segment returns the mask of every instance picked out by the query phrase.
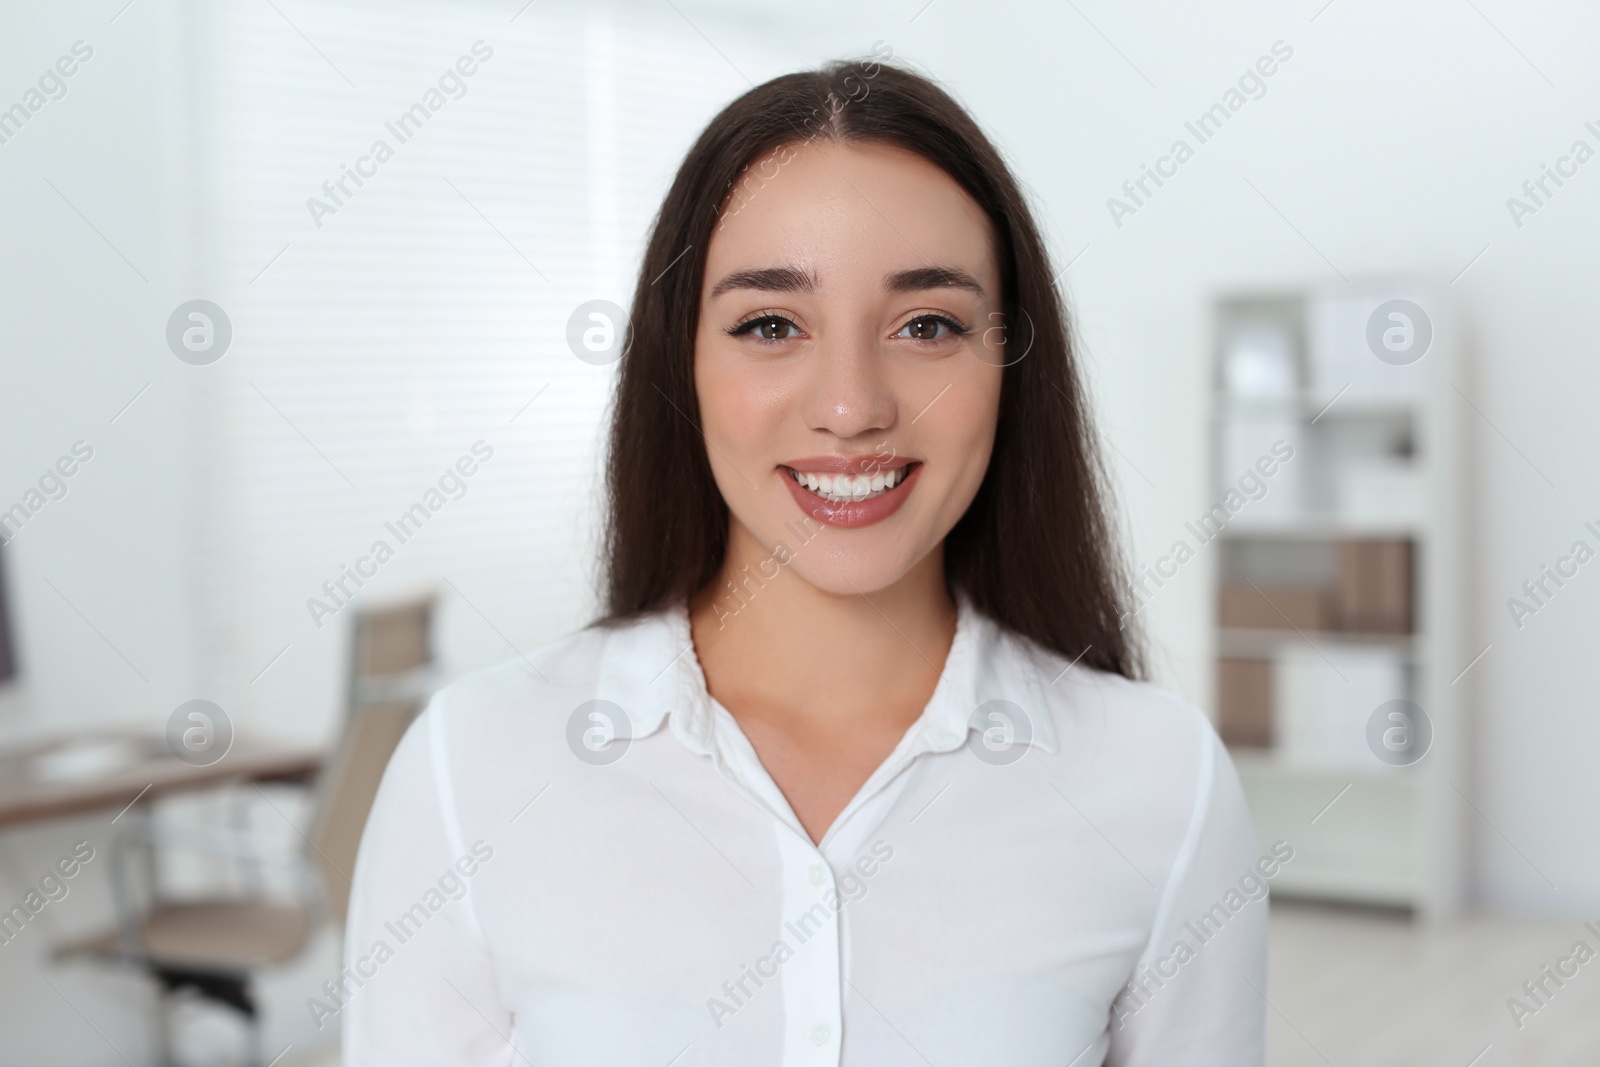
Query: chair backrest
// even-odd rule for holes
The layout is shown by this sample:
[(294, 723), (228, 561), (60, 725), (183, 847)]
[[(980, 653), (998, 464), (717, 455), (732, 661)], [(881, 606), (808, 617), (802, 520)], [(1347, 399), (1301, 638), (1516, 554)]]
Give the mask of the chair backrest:
[(435, 601), (432, 595), (416, 599), (358, 611), (354, 618), (349, 652), (348, 701), (351, 708), (370, 702), (373, 688), (392, 687), (432, 666), (432, 620)]
[(396, 703), (353, 708), (340, 739), (320, 773), (316, 811), (308, 838), (314, 847), (310, 859), (320, 875), (331, 918), (342, 926), (346, 914), (358, 845), (385, 769), (399, 741), (421, 708), (417, 703)]
[[(434, 601), (432, 597), (360, 611), (355, 616), (350, 649), (349, 701), (344, 728), (319, 777), (315, 811), (309, 836), (313, 849), (310, 860), (319, 872), (332, 920), (342, 925), (347, 908), (358, 845), (385, 769), (399, 741), (424, 704), (427, 695), (413, 684), (431, 665), (431, 624)], [(374, 700), (374, 692), (387, 694)]]

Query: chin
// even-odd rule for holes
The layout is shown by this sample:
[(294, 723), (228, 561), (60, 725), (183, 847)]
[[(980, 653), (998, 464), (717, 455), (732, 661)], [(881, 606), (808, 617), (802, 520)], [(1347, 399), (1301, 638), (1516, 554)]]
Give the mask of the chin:
[(788, 568), (810, 585), (827, 593), (840, 596), (870, 595), (892, 587), (910, 573), (927, 554), (928, 547), (919, 551), (892, 538), (861, 532), (825, 528), (811, 531), (812, 539), (803, 543), (787, 542), (794, 551), (794, 557)]

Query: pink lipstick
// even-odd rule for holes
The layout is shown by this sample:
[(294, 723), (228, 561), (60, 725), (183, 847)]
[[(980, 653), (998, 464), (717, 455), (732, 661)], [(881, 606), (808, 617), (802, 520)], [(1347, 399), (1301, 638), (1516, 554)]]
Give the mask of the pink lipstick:
[(867, 454), (850, 456), (819, 456), (796, 460), (780, 465), (779, 470), (796, 502), (805, 514), (826, 525), (844, 528), (864, 527), (885, 520), (899, 510), (915, 486), (923, 463), (902, 457)]

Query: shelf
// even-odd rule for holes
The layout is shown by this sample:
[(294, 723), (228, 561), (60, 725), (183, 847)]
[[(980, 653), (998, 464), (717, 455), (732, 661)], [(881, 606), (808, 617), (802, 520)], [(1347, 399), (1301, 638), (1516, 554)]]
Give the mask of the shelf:
[(1229, 658), (1268, 658), (1280, 643), (1300, 643), (1309, 639), (1312, 643), (1344, 646), (1393, 648), (1409, 657), (1416, 657), (1418, 650), (1417, 635), (1412, 633), (1396, 634), (1364, 633), (1321, 630), (1298, 631), (1293, 629), (1218, 627), (1218, 655)]
[(1213, 394), (1213, 416), (1220, 418), (1239, 413), (1278, 415), (1290, 418), (1317, 418), (1318, 422), (1358, 419), (1415, 417), (1422, 407), (1421, 398), (1389, 397), (1353, 397), (1347, 393), (1335, 400), (1331, 396), (1306, 392), (1282, 395), (1242, 395), (1219, 391)]
[(1218, 537), (1225, 540), (1260, 540), (1279, 539), (1316, 541), (1421, 539), (1425, 534), (1423, 524), (1408, 521), (1380, 523), (1342, 520), (1336, 517), (1312, 516), (1298, 519), (1270, 522), (1233, 523), (1223, 528)]
[(1269, 752), (1258, 752), (1253, 760), (1237, 749), (1233, 754), (1264, 850), (1280, 839), (1295, 848), (1294, 860), (1283, 864), (1271, 887), (1273, 894), (1357, 902), (1417, 906), (1424, 891), (1418, 844), (1425, 831), (1417, 820), (1431, 785), (1428, 776), (1408, 772), (1409, 768), (1378, 767), (1370, 771), (1332, 766), (1297, 765)]
[[(1294, 446), (1292, 473), (1260, 476), (1278, 500), (1240, 507), (1215, 534), (1204, 536), (1191, 524), (1186, 533), (1220, 548), (1213, 591), (1219, 722), (1238, 739), (1306, 738), (1293, 750), (1229, 748), (1264, 848), (1279, 839), (1293, 843), (1297, 856), (1273, 882), (1273, 894), (1401, 905), (1430, 920), (1458, 909), (1462, 892), (1463, 829), (1451, 783), (1460, 773), (1458, 745), (1437, 743), (1459, 736), (1455, 673), (1472, 654), (1463, 636), (1462, 588), (1461, 406), (1450, 389), (1457, 344), (1448, 287), (1417, 280), (1375, 278), (1307, 290), (1240, 292), (1217, 297), (1209, 407), (1211, 495), (1223, 501), (1231, 489), (1252, 497), (1235, 477), (1280, 438)], [(1422, 760), (1406, 768), (1385, 765), (1351, 732), (1364, 727), (1381, 694), (1400, 690), (1427, 710), (1436, 743)], [(1397, 369), (1373, 355), (1366, 330), (1384, 300), (1413, 298), (1422, 292), (1434, 333), (1426, 359)], [(1312, 656), (1307, 641), (1328, 661), (1361, 660), (1362, 677), (1345, 700), (1306, 673), (1279, 674), (1277, 666)], [(1292, 628), (1271, 612), (1261, 615), (1246, 583), (1293, 618), (1326, 625), (1358, 619), (1371, 626), (1408, 616), (1416, 629), (1406, 634)], [(1242, 395), (1226, 388), (1228, 382), (1283, 387), (1278, 394)], [(1303, 595), (1290, 606), (1272, 587), (1325, 595), (1320, 607)], [(1234, 598), (1228, 618), (1266, 626), (1223, 626), (1218, 622), (1225, 599)], [(1406, 541), (1408, 552), (1350, 543)], [(1402, 580), (1411, 586), (1408, 614), (1398, 604)], [(1327, 730), (1324, 756), (1308, 723)]]
[(1302, 782), (1333, 783), (1335, 790), (1343, 783), (1357, 781), (1409, 788), (1421, 782), (1421, 776), (1409, 767), (1393, 767), (1373, 761), (1371, 768), (1294, 759), (1272, 749), (1229, 747), (1228, 752), (1241, 778), (1279, 781), (1294, 780)]
[(1421, 891), (1416, 874), (1409, 869), (1362, 868), (1339, 862), (1302, 862), (1298, 859), (1281, 868), (1279, 875), (1273, 879), (1271, 889), (1273, 896), (1314, 901), (1334, 901), (1415, 909)]

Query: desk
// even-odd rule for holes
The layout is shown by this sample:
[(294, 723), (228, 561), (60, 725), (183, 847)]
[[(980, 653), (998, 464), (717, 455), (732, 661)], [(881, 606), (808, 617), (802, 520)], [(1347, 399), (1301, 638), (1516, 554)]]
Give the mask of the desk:
[[(217, 786), (230, 781), (303, 783), (314, 777), (323, 759), (320, 749), (241, 734), (224, 757), (210, 766), (192, 766), (171, 754), (162, 735), (148, 731), (106, 730), (0, 747), (0, 829), (101, 810), (122, 808), (165, 795)], [(53, 762), (61, 768), (63, 755), (96, 749), (105, 754), (103, 771), (83, 763), (78, 774), (63, 773), (40, 775), (37, 771)]]

